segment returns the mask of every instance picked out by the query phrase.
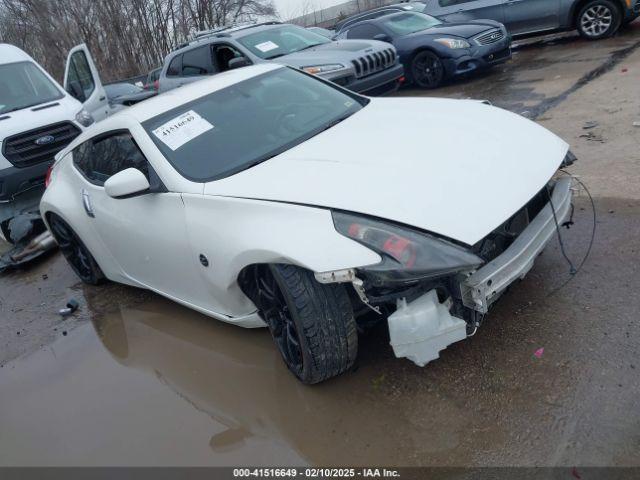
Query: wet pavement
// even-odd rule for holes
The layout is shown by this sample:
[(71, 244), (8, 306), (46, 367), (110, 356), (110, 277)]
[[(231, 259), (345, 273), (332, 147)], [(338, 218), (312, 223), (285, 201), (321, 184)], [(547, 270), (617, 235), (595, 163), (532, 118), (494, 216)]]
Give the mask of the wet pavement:
[[(512, 62), (480, 78), (451, 85), (429, 95), (483, 98), (518, 112), (528, 110), (577, 147), (581, 161), (572, 170), (590, 178), (597, 205), (597, 233), (593, 251), (583, 270), (561, 289), (570, 276), (556, 241), (547, 248), (530, 274), (506, 294), (474, 337), (451, 346), (424, 369), (394, 357), (383, 325), (361, 337), (358, 363), (352, 372), (314, 387), (301, 386), (286, 370), (265, 330), (244, 330), (217, 322), (148, 292), (113, 284), (92, 288), (79, 283), (57, 253), (30, 270), (0, 276), (0, 465), (484, 465), (640, 465), (640, 296), (638, 292), (640, 237), (640, 188), (631, 176), (624, 181), (600, 168), (602, 149), (611, 152), (607, 160), (637, 173), (639, 130), (630, 129), (627, 117), (640, 116), (640, 98), (618, 73), (622, 61), (640, 83), (640, 53), (631, 45), (640, 40), (640, 27), (635, 25), (619, 37), (594, 44), (562, 38), (551, 45), (536, 42), (519, 51)], [(606, 87), (630, 89), (622, 111), (599, 117), (608, 143), (595, 145), (581, 138), (582, 127), (565, 122), (572, 112), (603, 115), (592, 103), (593, 92)], [(586, 252), (593, 224), (589, 201), (584, 194), (576, 199), (575, 227), (562, 233), (571, 259), (577, 264)], [(64, 321), (55, 313), (71, 295), (81, 302), (80, 312)], [(576, 88), (581, 79), (606, 63), (606, 71)], [(629, 49), (622, 58), (615, 57), (620, 49)], [(533, 354), (543, 347), (540, 359)]]

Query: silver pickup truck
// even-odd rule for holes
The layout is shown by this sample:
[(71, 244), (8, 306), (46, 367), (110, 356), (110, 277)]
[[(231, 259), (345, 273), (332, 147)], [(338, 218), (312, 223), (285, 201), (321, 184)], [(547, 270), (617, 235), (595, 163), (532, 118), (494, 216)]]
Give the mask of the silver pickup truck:
[(388, 43), (374, 40), (345, 40), (335, 41), (298, 26), (273, 22), (226, 28), (201, 33), (191, 42), (171, 53), (166, 57), (159, 80), (160, 93), (220, 72), (253, 64), (275, 62), (294, 67), (329, 80), (353, 91), (370, 95), (380, 95), (397, 89), (405, 73), (394, 47)]

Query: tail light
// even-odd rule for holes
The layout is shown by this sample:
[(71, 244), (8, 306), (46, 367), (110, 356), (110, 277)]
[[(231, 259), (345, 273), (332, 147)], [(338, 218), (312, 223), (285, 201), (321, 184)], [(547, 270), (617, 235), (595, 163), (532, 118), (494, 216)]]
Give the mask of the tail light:
[(51, 175), (53, 170), (55, 166), (55, 162), (53, 162), (49, 167), (47, 170), (45, 177), (45, 187), (46, 189), (49, 185), (51, 181)]
[(155, 80), (153, 83), (153, 86), (154, 90), (158, 91), (159, 89), (159, 80)]

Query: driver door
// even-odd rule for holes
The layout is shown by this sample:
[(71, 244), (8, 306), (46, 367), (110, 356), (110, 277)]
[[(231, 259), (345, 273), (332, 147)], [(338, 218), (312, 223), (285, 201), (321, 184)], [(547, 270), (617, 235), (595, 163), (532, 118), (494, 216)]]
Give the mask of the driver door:
[[(154, 170), (129, 132), (122, 130), (101, 135), (79, 146), (73, 153), (73, 163), (85, 179), (77, 197), (82, 200), (87, 220), (94, 229), (94, 237), (99, 239), (125, 276), (146, 287), (188, 303), (199, 304), (198, 300), (203, 298), (201, 283), (196, 275), (196, 261), (191, 253), (186, 230), (184, 206), (180, 193), (167, 192)], [(150, 191), (123, 198), (111, 198), (105, 191), (104, 182), (113, 175), (128, 168), (136, 168), (146, 175), (151, 186)]]
[(92, 115), (96, 122), (105, 119), (110, 113), (110, 109), (106, 93), (99, 76), (96, 66), (86, 45), (82, 44), (75, 47), (69, 52), (65, 69), (64, 82), (64, 89), (72, 96), (81, 102), (86, 110)]

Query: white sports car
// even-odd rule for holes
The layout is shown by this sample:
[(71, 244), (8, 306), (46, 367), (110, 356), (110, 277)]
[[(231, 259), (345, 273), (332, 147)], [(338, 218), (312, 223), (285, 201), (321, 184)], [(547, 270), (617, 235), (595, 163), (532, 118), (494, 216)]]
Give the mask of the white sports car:
[(82, 280), (94, 284), (106, 279), (149, 289), (217, 319), (244, 327), (268, 326), (288, 368), (304, 383), (316, 383), (346, 371), (357, 356), (358, 329), (371, 315), (387, 320), (394, 353), (422, 365), (438, 357), (439, 351), (473, 333), (495, 299), (513, 282), (524, 276), (571, 208), (570, 177), (554, 180), (556, 171), (574, 159), (565, 142), (531, 121), (479, 101), (406, 98), (369, 99), (285, 66), (263, 65), (231, 71), (161, 95), (107, 119), (84, 132), (63, 151), (50, 172), (40, 210), (68, 262)]

